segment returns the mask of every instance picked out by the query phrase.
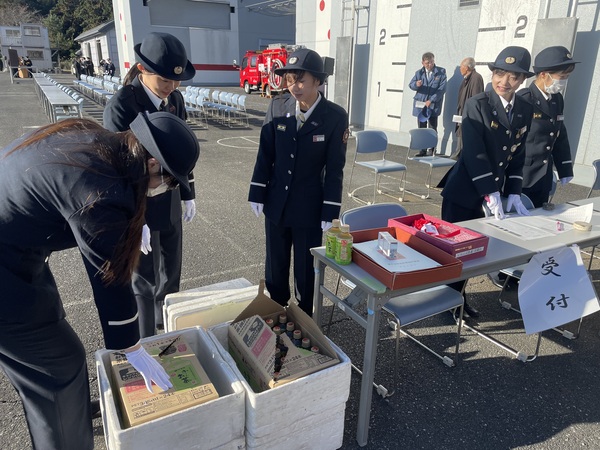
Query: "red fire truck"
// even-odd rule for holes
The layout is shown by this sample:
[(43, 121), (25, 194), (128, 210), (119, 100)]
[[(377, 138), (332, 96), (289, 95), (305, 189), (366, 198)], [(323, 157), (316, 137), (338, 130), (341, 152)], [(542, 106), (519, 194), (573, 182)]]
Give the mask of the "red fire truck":
[(270, 44), (267, 49), (246, 52), (242, 60), (241, 66), (238, 66), (234, 60), (234, 65), (240, 69), (240, 87), (243, 87), (246, 93), (250, 94), (252, 90), (260, 90), (261, 93), (269, 96), (273, 93), (284, 89), (284, 85), (282, 77), (275, 75), (274, 70), (285, 65), (289, 54), (303, 46), (298, 45)]

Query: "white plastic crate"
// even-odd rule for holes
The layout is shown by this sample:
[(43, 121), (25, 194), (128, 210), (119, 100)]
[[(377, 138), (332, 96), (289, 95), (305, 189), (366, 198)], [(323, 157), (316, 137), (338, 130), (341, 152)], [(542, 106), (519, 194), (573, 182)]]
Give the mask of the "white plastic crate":
[(196, 449), (233, 449), (241, 450), (245, 448), (244, 424), (245, 420), (245, 390), (239, 377), (223, 359), (213, 340), (204, 329), (197, 327), (143, 339), (142, 343), (171, 336), (183, 336), (195, 353), (219, 394), (219, 398), (148, 422), (128, 429), (123, 429), (116, 391), (112, 387), (109, 349), (98, 350), (95, 355), (103, 423), (106, 443), (109, 450), (171, 450), (175, 448)]
[(207, 328), (233, 319), (256, 297), (258, 286), (252, 286), (248, 280), (241, 278), (237, 279), (170, 294), (166, 296), (163, 308), (163, 318), (166, 332), (197, 326)]
[(241, 381), (246, 391), (246, 449), (275, 449), (286, 448), (286, 450), (314, 448), (320, 450), (341, 448), (343, 440), (345, 405), (349, 395), (351, 369), (350, 360), (334, 343), (330, 341), (340, 360), (339, 364), (314, 373), (273, 389), (258, 393), (254, 392), (237, 368), (234, 360), (228, 352), (228, 322), (211, 328), (209, 332), (223, 358), (230, 366)]

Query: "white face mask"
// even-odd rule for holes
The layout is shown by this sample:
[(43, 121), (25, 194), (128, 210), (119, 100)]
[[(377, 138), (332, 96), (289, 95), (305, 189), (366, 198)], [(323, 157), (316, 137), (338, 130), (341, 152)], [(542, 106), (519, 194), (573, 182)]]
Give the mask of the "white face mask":
[(548, 86), (544, 83), (545, 89), (548, 94), (555, 94), (564, 92), (565, 89), (567, 84), (567, 80), (565, 79), (554, 79), (554, 78), (550, 76), (552, 83)]

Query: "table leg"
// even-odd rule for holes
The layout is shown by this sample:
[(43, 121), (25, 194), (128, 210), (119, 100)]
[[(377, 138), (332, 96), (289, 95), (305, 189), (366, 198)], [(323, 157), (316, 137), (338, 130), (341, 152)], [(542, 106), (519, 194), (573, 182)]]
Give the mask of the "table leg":
[(367, 446), (368, 438), (368, 434), (374, 377), (376, 357), (377, 353), (378, 335), (379, 322), (381, 313), (381, 308), (376, 305), (374, 294), (369, 294), (367, 300), (367, 319), (366, 336), (364, 352), (363, 369), (360, 398), (357, 431), (357, 441), (360, 446)]
[(319, 258), (313, 257), (314, 263), (315, 279), (314, 284), (313, 307), (313, 319), (319, 327), (322, 330), (322, 321), (323, 299), (323, 295), (320, 288), (324, 284), (324, 280), (325, 264), (318, 259)]

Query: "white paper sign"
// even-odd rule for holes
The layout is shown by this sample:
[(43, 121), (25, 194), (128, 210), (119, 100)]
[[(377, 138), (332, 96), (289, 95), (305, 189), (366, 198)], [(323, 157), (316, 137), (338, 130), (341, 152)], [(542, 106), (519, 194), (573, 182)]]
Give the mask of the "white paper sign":
[(531, 334), (543, 331), (576, 320), (600, 310), (600, 305), (587, 271), (584, 266), (578, 246), (574, 245), (570, 247), (563, 247), (536, 254), (527, 265), (520, 280), (518, 291), (520, 306), (526, 333)]

